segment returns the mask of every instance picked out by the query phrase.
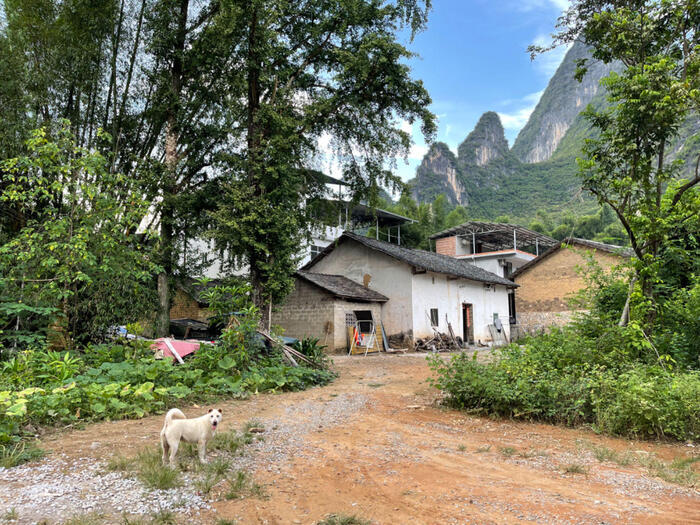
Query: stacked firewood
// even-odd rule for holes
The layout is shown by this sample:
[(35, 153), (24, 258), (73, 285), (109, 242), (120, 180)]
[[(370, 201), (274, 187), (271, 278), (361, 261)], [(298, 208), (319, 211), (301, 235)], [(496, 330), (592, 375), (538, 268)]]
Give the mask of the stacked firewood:
[(417, 352), (445, 352), (459, 350), (461, 349), (461, 339), (453, 337), (451, 335), (435, 332), (433, 336), (414, 340), (414, 350)]

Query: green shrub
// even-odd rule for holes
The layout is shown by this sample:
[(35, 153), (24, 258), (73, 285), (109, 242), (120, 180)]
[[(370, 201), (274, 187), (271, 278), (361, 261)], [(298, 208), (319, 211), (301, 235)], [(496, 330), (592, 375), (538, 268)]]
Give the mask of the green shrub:
[(700, 440), (700, 371), (686, 371), (631, 357), (636, 350), (628, 351), (631, 330), (614, 328), (606, 337), (591, 340), (581, 337), (574, 327), (527, 340), (522, 346), (514, 345), (495, 351), (496, 359), (488, 363), (479, 363), (475, 357), (459, 354), (446, 361), (439, 356), (429, 357), (430, 365), (437, 374), (431, 383), (447, 394), (446, 402), (453, 407), (479, 413), (571, 425), (590, 424), (601, 432), (640, 438), (664, 437), (682, 440)]

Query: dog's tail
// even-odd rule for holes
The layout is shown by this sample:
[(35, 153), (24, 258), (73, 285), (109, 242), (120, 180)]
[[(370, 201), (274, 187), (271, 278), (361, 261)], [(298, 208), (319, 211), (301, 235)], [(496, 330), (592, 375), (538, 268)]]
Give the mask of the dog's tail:
[(172, 408), (174, 409), (169, 410), (166, 415), (165, 418), (165, 426), (167, 427), (172, 420), (175, 419), (186, 419), (186, 417), (182, 411), (176, 408)]

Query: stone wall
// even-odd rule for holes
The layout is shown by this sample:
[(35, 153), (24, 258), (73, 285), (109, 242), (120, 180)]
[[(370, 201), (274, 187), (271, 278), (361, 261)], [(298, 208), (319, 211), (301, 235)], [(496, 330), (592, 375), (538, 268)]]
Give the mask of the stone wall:
[(517, 324), (519, 336), (526, 334), (533, 335), (548, 331), (548, 329), (554, 326), (562, 326), (568, 324), (572, 319), (576, 311), (564, 310), (566, 311), (535, 311), (531, 312), (517, 313)]

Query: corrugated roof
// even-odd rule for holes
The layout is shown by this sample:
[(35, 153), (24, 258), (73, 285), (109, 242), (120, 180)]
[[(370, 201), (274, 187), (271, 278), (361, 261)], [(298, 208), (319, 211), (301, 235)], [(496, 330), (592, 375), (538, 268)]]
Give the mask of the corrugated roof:
[(538, 257), (530, 261), (516, 270), (511, 274), (511, 278), (514, 279), (532, 267), (538, 264), (559, 250), (562, 246), (569, 245), (577, 245), (591, 249), (598, 250), (628, 258), (635, 256), (633, 249), (630, 248), (583, 239), (570, 237), (562, 241), (558, 244), (552, 247)]
[(341, 275), (326, 274), (298, 271), (295, 275), (319, 287), (340, 298), (368, 302), (387, 302), (389, 298), (378, 292), (370, 289)]
[(417, 249), (412, 249), (348, 232), (344, 232), (342, 236), (334, 243), (325, 248), (319, 255), (304, 266), (303, 270), (309, 269), (334, 249), (337, 244), (350, 240), (357, 242), (371, 249), (382, 253), (419, 269), (490, 284), (498, 284), (513, 287), (517, 286), (515, 283), (463, 260), (457, 259), (449, 256)]

